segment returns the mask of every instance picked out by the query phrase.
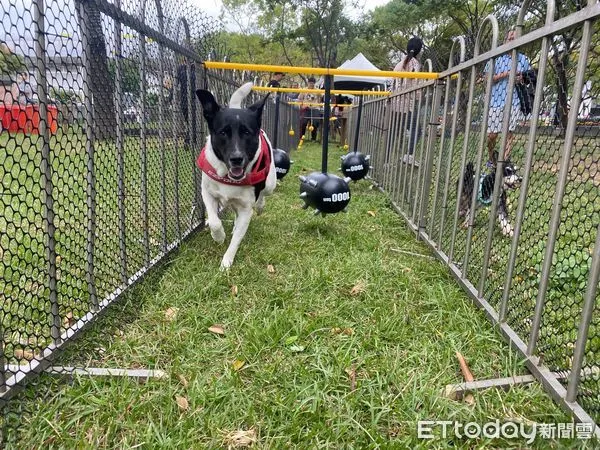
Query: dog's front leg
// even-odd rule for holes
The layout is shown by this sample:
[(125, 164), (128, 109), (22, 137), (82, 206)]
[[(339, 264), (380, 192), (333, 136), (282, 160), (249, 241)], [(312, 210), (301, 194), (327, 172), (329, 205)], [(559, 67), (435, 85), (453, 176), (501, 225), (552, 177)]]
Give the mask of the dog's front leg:
[(240, 244), (247, 231), (253, 212), (252, 207), (248, 208), (238, 209), (233, 230), (231, 241), (228, 248), (223, 257), (221, 265), (221, 270), (225, 270), (231, 267)]
[(216, 242), (220, 244), (224, 243), (225, 237), (225, 232), (221, 221), (218, 215), (219, 205), (218, 200), (211, 195), (207, 193), (205, 189), (202, 189), (202, 195), (203, 201), (206, 209), (207, 219), (207, 223), (211, 231), (211, 235)]
[(503, 193), (500, 199), (498, 210), (498, 219), (500, 223), (501, 231), (504, 236), (512, 237), (514, 233), (513, 227), (508, 218), (508, 213), (506, 203), (506, 195), (507, 194)]

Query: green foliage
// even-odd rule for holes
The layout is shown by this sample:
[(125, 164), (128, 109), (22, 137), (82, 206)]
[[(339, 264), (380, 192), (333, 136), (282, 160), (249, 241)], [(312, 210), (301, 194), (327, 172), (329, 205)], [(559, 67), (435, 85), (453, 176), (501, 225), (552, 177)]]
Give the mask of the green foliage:
[[(135, 58), (120, 58), (121, 66), (122, 88), (123, 92), (131, 92), (137, 97), (140, 92), (140, 77), (139, 64)], [(108, 60), (108, 68), (110, 79), (114, 83), (116, 79), (116, 59), (112, 58)]]
[(55, 100), (61, 103), (72, 103), (77, 102), (81, 100), (78, 94), (71, 90), (67, 90), (59, 88), (51, 87), (50, 90), (50, 97)]
[(8, 53), (0, 52), (0, 74), (5, 75), (13, 75), (17, 73), (26, 69), (26, 65), (22, 56), (12, 53)]

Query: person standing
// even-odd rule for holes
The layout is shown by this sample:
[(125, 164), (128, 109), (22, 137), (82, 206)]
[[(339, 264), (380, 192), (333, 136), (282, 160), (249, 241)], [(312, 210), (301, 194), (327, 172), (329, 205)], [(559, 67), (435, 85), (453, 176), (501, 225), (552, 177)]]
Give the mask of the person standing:
[[(320, 100), (320, 96), (313, 93), (303, 93), (298, 96), (298, 101), (305, 104), (301, 104), (300, 108), (301, 132), (300, 136), (302, 137), (305, 135), (307, 127), (311, 122), (313, 129), (308, 128), (311, 133), (311, 141), (317, 141), (317, 132), (320, 119), (319, 115), (319, 111), (314, 105)], [(314, 77), (309, 77), (307, 81), (307, 89), (315, 89), (315, 83), (316, 81)]]
[[(514, 142), (514, 131), (519, 121), (523, 119), (524, 117), (520, 110), (520, 104), (516, 87), (513, 91), (512, 101), (507, 105), (508, 81), (512, 64), (512, 58), (510, 54), (506, 54), (499, 57), (494, 60), (490, 105), (488, 116), (487, 130), (488, 134), (487, 138), (488, 158), (487, 166), (491, 168), (497, 163), (497, 153), (495, 148), (499, 133), (501, 132), (505, 106), (510, 106), (509, 124), (506, 144), (503, 154), (505, 161), (509, 159), (511, 154)], [(517, 64), (516, 83), (522, 82), (522, 73), (531, 70), (530, 62), (525, 55), (517, 52)], [(516, 38), (516, 31), (512, 27), (507, 33), (505, 39), (505, 44)], [(485, 68), (484, 73), (489, 72), (490, 68), (488, 63)]]
[[(418, 123), (418, 117), (415, 108), (416, 101), (420, 96), (420, 91), (415, 91), (392, 99), (392, 110), (393, 114), (392, 119), (396, 127), (401, 127), (399, 138), (401, 147), (407, 130), (410, 134), (407, 152), (403, 157), (402, 161), (407, 164), (413, 164), (418, 167), (420, 162), (414, 160), (414, 152), (419, 134)], [(422, 66), (417, 58), (421, 51), (423, 46), (422, 40), (418, 37), (412, 37), (407, 44), (406, 54), (400, 62), (394, 67), (394, 71), (399, 72), (419, 72)], [(409, 78), (394, 78), (393, 92), (397, 93), (415, 87), (419, 83), (419, 79)], [(404, 127), (402, 129), (402, 123), (404, 123)]]
[(272, 77), (268, 84), (267, 83), (267, 87), (274, 87), (278, 88), (281, 87), (281, 81), (284, 77), (286, 75), (282, 72), (274, 72)]

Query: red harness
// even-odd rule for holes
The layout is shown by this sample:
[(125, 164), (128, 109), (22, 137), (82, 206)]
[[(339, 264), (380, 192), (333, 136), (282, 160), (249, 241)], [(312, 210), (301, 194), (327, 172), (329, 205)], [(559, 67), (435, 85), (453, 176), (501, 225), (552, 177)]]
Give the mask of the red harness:
[(265, 181), (269, 173), (271, 161), (271, 153), (263, 130), (260, 131), (260, 153), (256, 162), (249, 173), (243, 179), (237, 180), (233, 180), (227, 176), (223, 177), (219, 176), (216, 170), (206, 159), (206, 147), (203, 148), (196, 162), (199, 169), (211, 178), (222, 183), (232, 185), (247, 185), (252, 186)]

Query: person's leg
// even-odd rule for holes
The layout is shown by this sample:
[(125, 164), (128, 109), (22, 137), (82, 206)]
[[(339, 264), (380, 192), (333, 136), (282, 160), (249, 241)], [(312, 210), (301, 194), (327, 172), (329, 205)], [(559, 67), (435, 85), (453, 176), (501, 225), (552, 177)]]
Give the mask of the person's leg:
[(409, 155), (413, 155), (417, 140), (418, 136), (418, 116), (412, 111), (408, 113), (409, 115), (410, 136), (408, 152)]
[(303, 139), (305, 135), (307, 126), (308, 124), (308, 120), (306, 116), (302, 115), (301, 116), (300, 121), (301, 119), (300, 132), (300, 139)]
[(488, 133), (487, 145), (488, 151), (488, 161), (495, 165), (496, 161), (496, 153), (494, 150), (498, 136), (498, 133), (495, 133), (492, 132)]
[(505, 161), (509, 160), (511, 155), (515, 139), (515, 134), (514, 132), (520, 120), (524, 117), (520, 110), (518, 106), (513, 105), (510, 116), (509, 125), (509, 132), (507, 136), (507, 140), (506, 145), (504, 151), (504, 159)]

